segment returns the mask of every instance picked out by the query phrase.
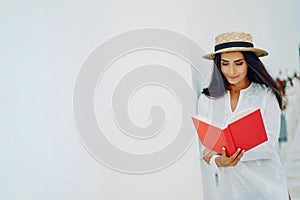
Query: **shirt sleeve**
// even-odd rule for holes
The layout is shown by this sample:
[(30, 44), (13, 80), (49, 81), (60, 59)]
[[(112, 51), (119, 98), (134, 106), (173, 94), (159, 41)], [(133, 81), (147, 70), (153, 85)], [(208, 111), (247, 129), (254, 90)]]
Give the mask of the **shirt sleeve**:
[[(198, 114), (203, 116), (208, 117), (208, 101), (207, 97), (203, 94), (201, 94), (199, 98), (198, 105)], [(198, 139), (199, 145), (200, 159), (202, 159), (203, 155), (203, 151), (205, 147), (202, 144), (199, 138)]]
[(198, 114), (199, 114), (206, 117), (208, 116), (208, 101), (207, 97), (203, 94), (201, 94), (199, 98), (198, 107)]
[(268, 141), (265, 142), (252, 149), (251, 149), (244, 153), (243, 158), (242, 156), (241, 161), (247, 161), (263, 159), (271, 159), (276, 152), (277, 150), (278, 139), (280, 130), (280, 119), (281, 111), (277, 100), (276, 97), (271, 90), (268, 90), (266, 97), (264, 100), (264, 106), (262, 106), (261, 110), (264, 123), (265, 127), (267, 133)]
[[(210, 102), (208, 101), (210, 101), (208, 97), (207, 97), (203, 94), (201, 94), (199, 99), (198, 106), (198, 114), (199, 114), (208, 118), (209, 118), (209, 110), (212, 110), (209, 108)], [(215, 162), (215, 159), (221, 155), (217, 154), (216, 154), (211, 157), (209, 167), (211, 169), (216, 173), (223, 169), (223, 168), (217, 166)], [(198, 139), (199, 141), (200, 159), (207, 165), (202, 159), (203, 155), (203, 152), (205, 148), (201, 143), (202, 142)]]
[(223, 167), (218, 167), (215, 161), (216, 159), (217, 158), (222, 156), (218, 154), (216, 154), (212, 156), (210, 160), (210, 165), (214, 168), (215, 172), (222, 171), (223, 169)]

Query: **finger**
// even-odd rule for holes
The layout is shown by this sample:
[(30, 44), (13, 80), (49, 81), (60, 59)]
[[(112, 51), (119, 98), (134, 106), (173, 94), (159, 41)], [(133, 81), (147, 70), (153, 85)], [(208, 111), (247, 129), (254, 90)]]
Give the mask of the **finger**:
[(243, 155), (245, 151), (244, 149), (243, 152), (242, 150), (231, 164), (234, 166), (237, 165), (238, 161), (239, 162)]
[(231, 161), (235, 160), (237, 156), (238, 156), (240, 152), (240, 148), (238, 148), (236, 152), (230, 157), (229, 156), (230, 161)]
[(208, 165), (209, 163), (209, 159), (208, 161), (207, 157), (203, 157), (203, 159)]
[(225, 147), (222, 147), (222, 157), (226, 157), (227, 158), (226, 154), (226, 150)]
[(205, 148), (203, 152), (204, 157), (205, 156), (209, 154), (212, 150), (208, 148)]
[(218, 154), (216, 152), (212, 151), (208, 154), (207, 155), (210, 159), (213, 155)]
[(210, 153), (205, 156), (204, 155), (205, 160), (209, 165), (210, 161), (210, 160), (213, 155), (213, 152)]
[(212, 151), (208, 151), (210, 152), (207, 152), (203, 155), (206, 156), (211, 156), (212, 155)]
[(204, 161), (208, 164), (210, 164), (209, 161), (211, 160), (207, 159)]
[(244, 154), (245, 150), (244, 151), (243, 149), (237, 157), (238, 160), (240, 160)]

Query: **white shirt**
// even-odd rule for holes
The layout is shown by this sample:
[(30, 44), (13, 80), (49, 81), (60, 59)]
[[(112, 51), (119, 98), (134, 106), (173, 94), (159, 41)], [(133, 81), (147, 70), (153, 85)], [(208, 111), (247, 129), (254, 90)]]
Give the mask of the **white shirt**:
[(216, 98), (210, 98), (203, 94), (199, 97), (199, 114), (204, 116), (226, 124), (227, 120), (234, 114), (249, 108), (260, 108), (267, 133), (268, 141), (244, 153), (243, 157), (237, 165), (233, 167), (218, 168), (215, 164), (213, 158), (210, 166), (217, 170), (219, 181), (217, 189), (218, 193), (216, 199), (229, 200), (241, 199), (244, 200), (255, 200), (259, 199), (270, 200), (288, 200), (288, 192), (285, 175), (277, 151), (277, 147), (280, 128), (280, 117), (281, 111), (276, 98), (271, 89), (256, 83), (251, 83), (249, 87), (240, 91), (238, 102), (235, 110), (232, 113), (230, 101), (230, 93), (228, 90), (224, 96)]

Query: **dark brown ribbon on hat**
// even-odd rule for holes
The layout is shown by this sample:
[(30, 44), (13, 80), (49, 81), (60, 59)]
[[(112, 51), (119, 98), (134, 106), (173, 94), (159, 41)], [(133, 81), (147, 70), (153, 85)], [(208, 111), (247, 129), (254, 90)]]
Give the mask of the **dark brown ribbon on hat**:
[(247, 42), (226, 42), (228, 43), (223, 43), (215, 46), (215, 51), (217, 51), (221, 49), (233, 47), (253, 47), (255, 46), (251, 43)]

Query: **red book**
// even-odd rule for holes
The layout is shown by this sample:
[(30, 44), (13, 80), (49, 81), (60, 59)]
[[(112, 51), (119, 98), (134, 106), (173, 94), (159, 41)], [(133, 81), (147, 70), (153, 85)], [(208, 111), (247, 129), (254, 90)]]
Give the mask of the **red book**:
[(225, 127), (221, 127), (210, 119), (204, 117), (199, 115), (193, 116), (192, 118), (200, 140), (203, 145), (204, 146), (217, 152), (217, 153), (222, 153), (222, 147), (225, 147), (226, 149), (227, 156), (231, 156), (239, 148), (246, 151), (268, 140), (260, 109), (249, 109), (234, 115), (230, 118)]

